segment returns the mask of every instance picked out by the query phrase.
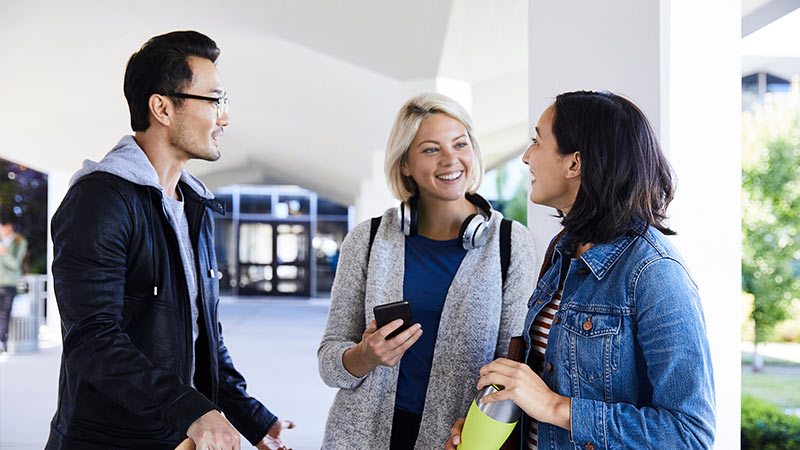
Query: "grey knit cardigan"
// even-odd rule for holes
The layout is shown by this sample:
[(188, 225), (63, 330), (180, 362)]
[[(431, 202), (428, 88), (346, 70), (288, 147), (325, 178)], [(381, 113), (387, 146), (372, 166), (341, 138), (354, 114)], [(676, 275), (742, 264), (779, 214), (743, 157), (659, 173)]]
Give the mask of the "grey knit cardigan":
[[(523, 225), (513, 222), (511, 237), (512, 247), (510, 264), (505, 285), (501, 287), (502, 282), (499, 245), (499, 225), (503, 216), (495, 211), (492, 215), (490, 238), (484, 247), (468, 251), (455, 275), (445, 300), (436, 341), (426, 399), (415, 450), (441, 449), (449, 435), (449, 429), (458, 418), (464, 417), (475, 395), (480, 368), (497, 357), (505, 357), (510, 338), (521, 333), (528, 300), (535, 286), (535, 254), (531, 235)], [(373, 306), (401, 300), (403, 292), (405, 240), (397, 216), (397, 207), (385, 211), (374, 241), (367, 270), (366, 262), (371, 221), (360, 223), (346, 237), (341, 248), (340, 259), (331, 294), (331, 304), (325, 331), (317, 354), (321, 379), (329, 386), (339, 388), (328, 416), (322, 449), (351, 450), (372, 450), (389, 449), (399, 365), (393, 367), (379, 366), (363, 377), (355, 377), (343, 367), (343, 352), (359, 343), (366, 326), (374, 319)]]

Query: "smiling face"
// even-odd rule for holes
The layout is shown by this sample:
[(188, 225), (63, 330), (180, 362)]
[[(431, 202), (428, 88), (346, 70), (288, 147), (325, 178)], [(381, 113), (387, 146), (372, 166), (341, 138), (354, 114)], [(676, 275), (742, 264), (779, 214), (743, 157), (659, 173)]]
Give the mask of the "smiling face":
[(566, 155), (560, 154), (555, 137), (552, 132), (552, 126), (555, 115), (555, 106), (550, 106), (541, 116), (536, 128), (536, 134), (523, 156), (523, 162), (530, 167), (531, 181), (531, 189), (530, 200), (535, 203), (553, 207), (567, 214), (575, 201), (580, 184), (580, 156), (578, 152)]
[(474, 154), (472, 145), (466, 128), (461, 122), (445, 114), (435, 114), (428, 117), (421, 122), (417, 133), (408, 150), (406, 160), (402, 167), (402, 174), (412, 178), (418, 187), (421, 199), (453, 201), (462, 200), (472, 180), (471, 176)]
[[(211, 101), (196, 99), (184, 99), (181, 107), (176, 108), (176, 120), (170, 132), (169, 141), (172, 146), (183, 154), (186, 159), (201, 159), (209, 161), (216, 161), (220, 156), (219, 146), (224, 127), (229, 124), (227, 112), (218, 117), (216, 104)], [(224, 97), (225, 91), (219, 73), (213, 62), (205, 58), (189, 57), (188, 62), (191, 68), (193, 75), (192, 83), (183, 93), (209, 97)]]

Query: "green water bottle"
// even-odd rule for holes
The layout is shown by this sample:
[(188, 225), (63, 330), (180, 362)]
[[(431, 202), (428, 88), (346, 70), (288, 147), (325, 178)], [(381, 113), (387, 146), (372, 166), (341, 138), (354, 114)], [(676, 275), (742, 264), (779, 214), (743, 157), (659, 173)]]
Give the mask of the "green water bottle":
[(481, 398), (503, 389), (495, 385), (489, 385), (482, 389), (472, 403), (468, 412), (464, 426), (461, 433), (461, 444), (457, 445), (457, 450), (498, 450), (507, 439), (521, 416), (522, 410), (512, 400), (506, 400), (489, 403), (481, 403)]

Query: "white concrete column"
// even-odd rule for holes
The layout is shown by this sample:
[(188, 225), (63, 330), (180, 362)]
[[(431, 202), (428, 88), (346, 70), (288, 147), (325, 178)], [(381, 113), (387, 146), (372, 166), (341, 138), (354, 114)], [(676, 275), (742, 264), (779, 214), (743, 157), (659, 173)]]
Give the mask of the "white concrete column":
[(384, 161), (385, 149), (371, 151), (369, 154), (371, 161), (370, 177), (361, 181), (360, 193), (356, 201), (355, 208), (356, 224), (371, 218), (382, 214), (387, 208), (399, 205), (399, 200), (395, 199), (389, 189), (384, 172)]
[(678, 191), (670, 211), (672, 219), (670, 224), (679, 233), (674, 240), (689, 264), (702, 296), (714, 368), (717, 399), (717, 437), (715, 449), (740, 448), (741, 392), (741, 144), (741, 1), (709, 0), (704, 2), (670, 1), (662, 11), (669, 23), (668, 50), (667, 85), (661, 95), (667, 98), (662, 105), (664, 130), (669, 158), (677, 175)]
[[(529, 137), (534, 135), (534, 128), (540, 115), (560, 93), (577, 90), (605, 90), (624, 95), (634, 101), (646, 114), (657, 132), (660, 128), (660, 87), (661, 73), (659, 28), (660, 24), (660, 10), (658, 1), (616, 0), (597, 2), (583, 0), (568, 2), (548, 2), (531, 0), (529, 28), (529, 102), (530, 112)], [(550, 240), (560, 229), (560, 221), (554, 217), (555, 209), (530, 204), (528, 222), (534, 236), (540, 265)]]
[[(740, 53), (741, 1), (711, 0), (701, 3), (664, 0), (630, 0), (551, 2), (531, 0), (529, 30), (531, 131), (541, 113), (559, 93), (574, 90), (607, 90), (626, 96), (640, 106), (651, 121), (676, 172), (678, 191), (670, 210), (671, 224), (680, 234), (674, 240), (686, 259), (699, 288), (703, 302), (714, 368), (717, 399), (717, 427), (715, 448), (739, 448), (740, 444), (740, 228)], [(550, 209), (530, 206), (528, 221), (541, 257), (558, 224)]]

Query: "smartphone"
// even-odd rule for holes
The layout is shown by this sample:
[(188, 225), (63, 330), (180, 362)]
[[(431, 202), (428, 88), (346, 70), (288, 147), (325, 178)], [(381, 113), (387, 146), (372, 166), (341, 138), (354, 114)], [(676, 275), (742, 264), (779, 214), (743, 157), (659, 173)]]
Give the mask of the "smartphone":
[(391, 339), (414, 324), (412, 316), (410, 305), (408, 301), (398, 301), (391, 303), (380, 305), (374, 307), (374, 314), (378, 329), (399, 318), (403, 320), (403, 324), (397, 329), (388, 335), (385, 339), (387, 340)]

